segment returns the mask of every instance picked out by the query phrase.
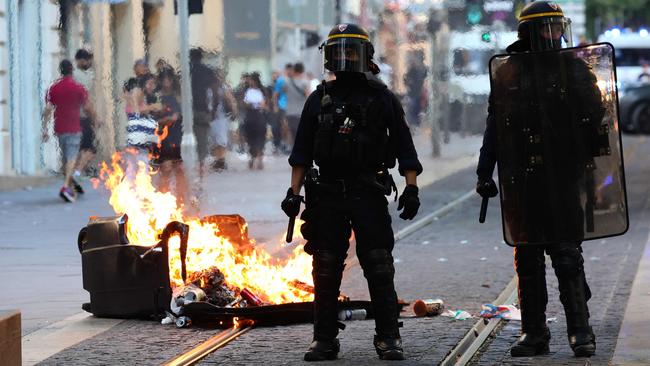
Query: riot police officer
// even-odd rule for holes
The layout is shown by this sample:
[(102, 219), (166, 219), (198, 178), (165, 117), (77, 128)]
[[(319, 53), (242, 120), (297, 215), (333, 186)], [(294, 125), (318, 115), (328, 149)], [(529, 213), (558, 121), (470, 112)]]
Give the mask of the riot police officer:
[[(598, 150), (596, 135), (605, 114), (595, 76), (583, 61), (569, 52), (561, 53), (561, 49), (571, 47), (570, 21), (557, 4), (546, 1), (535, 1), (525, 6), (519, 15), (518, 40), (507, 48), (510, 57), (495, 71), (492, 63), (492, 88), (486, 128), (477, 170), (478, 180), (476, 190), (483, 197), (494, 197), (499, 192), (491, 174), (498, 159), (505, 235), (516, 239), (514, 262), (519, 281), (519, 300), (522, 316), (522, 335), (511, 349), (511, 356), (532, 356), (549, 352), (550, 334), (546, 321), (547, 293), (545, 275), (544, 250), (550, 257), (559, 283), (560, 299), (565, 310), (569, 343), (576, 356), (593, 356), (596, 348), (595, 337), (589, 323), (588, 301), (592, 295), (585, 279), (581, 243), (584, 238), (586, 212), (581, 205), (581, 188), (595, 168), (593, 162)], [(527, 240), (547, 243), (543, 245), (528, 245)]]
[[(404, 358), (398, 324), (399, 312), (394, 284), (394, 270), (392, 253), (394, 238), (385, 195), (392, 195), (395, 185), (387, 170), (399, 162), (399, 173), (405, 177), (407, 185), (399, 199), (400, 218), (412, 220), (419, 209), (418, 189), (415, 179), (422, 170), (401, 105), (391, 91), (373, 76), (380, 71), (372, 61), (374, 49), (365, 30), (355, 24), (339, 24), (332, 29), (323, 45), (325, 68), (335, 73), (337, 79), (323, 84), (309, 96), (303, 110), (289, 162), (292, 167), (291, 185), (282, 204), (283, 211), (290, 217), (298, 215), (302, 199), (301, 188), (305, 184), (306, 207), (301, 216), (304, 221), (301, 231), (306, 240), (305, 251), (313, 256), (313, 277), (315, 289), (314, 312), (314, 338), (303, 358), (309, 362), (336, 358), (339, 350), (337, 312), (339, 290), (352, 229), (355, 234), (357, 255), (368, 284), (376, 326), (374, 345), (380, 359), (400, 360)], [(318, 173), (312, 166), (312, 162), (318, 166)]]

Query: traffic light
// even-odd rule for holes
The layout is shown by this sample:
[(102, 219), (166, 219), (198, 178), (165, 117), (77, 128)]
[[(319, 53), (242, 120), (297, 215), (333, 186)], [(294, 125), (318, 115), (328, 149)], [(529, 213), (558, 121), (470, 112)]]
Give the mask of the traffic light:
[(482, 33), (481, 38), (482, 41), (487, 43), (491, 42), (492, 36), (490, 32), (486, 31), (487, 32)]
[(468, 24), (473, 25), (479, 24), (479, 23), (483, 17), (482, 7), (478, 4), (467, 4), (466, 13), (466, 19)]

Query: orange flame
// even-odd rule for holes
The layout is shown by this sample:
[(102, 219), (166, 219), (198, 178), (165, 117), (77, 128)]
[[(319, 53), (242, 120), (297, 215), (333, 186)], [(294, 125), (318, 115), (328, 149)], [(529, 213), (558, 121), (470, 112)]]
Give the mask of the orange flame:
[[(155, 188), (152, 181), (152, 172), (145, 158), (130, 154), (115, 153), (110, 164), (103, 163), (100, 175), (101, 182), (111, 192), (109, 202), (117, 214), (126, 213), (129, 218), (126, 229), (129, 240), (132, 245), (153, 246), (159, 241), (158, 236), (170, 221), (181, 221), (189, 226), (188, 246), (186, 260), (186, 266), (188, 277), (193, 273), (216, 266), (224, 275), (226, 282), (231, 286), (249, 289), (267, 303), (273, 304), (306, 301), (312, 301), (312, 294), (291, 285), (292, 282), (300, 281), (311, 285), (311, 257), (302, 250), (301, 246), (296, 247), (287, 259), (275, 258), (263, 249), (256, 247), (244, 253), (233, 243), (220, 234), (220, 229), (216, 224), (203, 221), (196, 217), (184, 217), (182, 205), (177, 204), (176, 197), (169, 193), (162, 193)], [(182, 285), (180, 253), (180, 238), (176, 236), (169, 239), (169, 254), (170, 278), (173, 286)], [(295, 233), (299, 238), (299, 229)]]
[(164, 125), (162, 130), (160, 134), (157, 134), (158, 141), (157, 146), (160, 149), (162, 145), (162, 141), (166, 139), (168, 137), (169, 133), (169, 129), (167, 125)]

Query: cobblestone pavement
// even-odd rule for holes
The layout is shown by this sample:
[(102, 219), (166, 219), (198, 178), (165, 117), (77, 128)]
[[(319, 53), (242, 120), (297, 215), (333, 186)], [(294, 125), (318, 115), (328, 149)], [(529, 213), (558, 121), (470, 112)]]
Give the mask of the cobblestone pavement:
[[(479, 312), (481, 302), (492, 301), (512, 277), (511, 250), (501, 242), (498, 209), (496, 205), (490, 209), (488, 220), (494, 223), (489, 229), (480, 227), (477, 221), (479, 198), (467, 202), (420, 231), (397, 243), (394, 253), (397, 273), (396, 280), (398, 295), (406, 300), (441, 297), (450, 308)], [(121, 363), (156, 364), (169, 353), (179, 352), (191, 344), (174, 329), (176, 336), (167, 336), (170, 328), (147, 322), (127, 321), (119, 326), (68, 349), (44, 361), (44, 365), (73, 363), (90, 355), (94, 344), (101, 344), (101, 349), (112, 349), (119, 355)], [(311, 338), (311, 325), (253, 329), (204, 361), (207, 365), (226, 361), (239, 365), (262, 364), (293, 364), (300, 360)], [(473, 324), (473, 320), (458, 321), (448, 318), (404, 318), (403, 338), (410, 362), (422, 364), (438, 363)], [(348, 328), (340, 334), (342, 345), (341, 364), (364, 364), (377, 358), (372, 345), (374, 322), (368, 321), (348, 322)], [(423, 216), (470, 190), (474, 183), (472, 169), (467, 169), (421, 190)], [(355, 299), (368, 299), (366, 283), (357, 264), (346, 271), (342, 291)], [(111, 363), (114, 355), (92, 352), (94, 364)], [(131, 344), (138, 344), (137, 349), (141, 349), (141, 340), (157, 339), (160, 333), (161, 342), (147, 342), (149, 352), (145, 353), (132, 349)], [(461, 273), (456, 269), (470, 266), (483, 275), (478, 280), (466, 273)], [(205, 339), (208, 332), (199, 335), (188, 333), (194, 339)], [(405, 226), (400, 218), (394, 221), (399, 228)], [(464, 227), (462, 238), (458, 234), (458, 227)]]
[(472, 364), (483, 365), (586, 365), (608, 365), (615, 350), (617, 339), (639, 260), (647, 242), (650, 225), (650, 188), (647, 183), (648, 167), (645, 158), (650, 151), (650, 146), (643, 144), (644, 138), (626, 138), (626, 173), (629, 205), (630, 227), (628, 233), (623, 236), (587, 242), (583, 244), (586, 274), (593, 296), (588, 303), (591, 315), (591, 323), (597, 338), (597, 351), (595, 357), (588, 359), (574, 357), (567, 340), (564, 312), (559, 300), (558, 285), (549, 259), (547, 257), (547, 278), (549, 293), (549, 304), (547, 308), (547, 318), (557, 317), (557, 321), (549, 324), (552, 336), (549, 355), (527, 358), (511, 358), (508, 350), (520, 335), (520, 322), (511, 322), (495, 337), (485, 353)]

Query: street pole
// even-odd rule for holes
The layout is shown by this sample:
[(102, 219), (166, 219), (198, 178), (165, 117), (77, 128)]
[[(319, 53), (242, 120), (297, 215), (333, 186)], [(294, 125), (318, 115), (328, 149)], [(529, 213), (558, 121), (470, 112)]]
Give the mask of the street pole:
[(270, 68), (272, 73), (276, 69), (277, 65), (276, 63), (277, 53), (276, 48), (277, 26), (277, 0), (271, 0), (270, 5), (270, 51), (271, 63)]
[(300, 8), (304, 1), (293, 1), (294, 17), (294, 33), (296, 49), (296, 56), (298, 60), (302, 60), (302, 42), (301, 35), (300, 12)]
[(336, 0), (335, 3), (335, 22), (336, 24), (340, 24), (341, 22), (341, 0)]
[(189, 21), (188, 0), (178, 0), (179, 35), (180, 55), (181, 89), (181, 93), (182, 101), (181, 105), (182, 109), (182, 114), (185, 126), (191, 126), (193, 121), (191, 82), (189, 58)]

